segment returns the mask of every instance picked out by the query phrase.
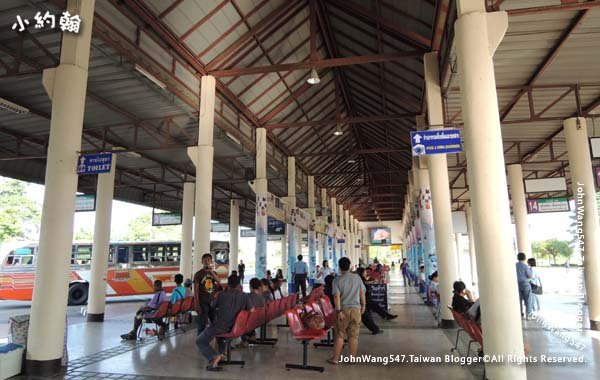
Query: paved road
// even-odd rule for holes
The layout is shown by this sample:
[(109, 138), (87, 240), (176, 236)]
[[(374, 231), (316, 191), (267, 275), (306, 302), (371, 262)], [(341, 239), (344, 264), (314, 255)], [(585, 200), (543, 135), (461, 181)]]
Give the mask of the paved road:
[[(0, 343), (6, 341), (9, 329), (9, 318), (16, 315), (29, 314), (31, 309), (31, 302), (27, 301), (8, 301), (0, 300)], [(110, 313), (111, 317), (124, 317), (131, 316), (133, 312), (137, 309), (138, 305), (144, 302), (150, 298), (149, 296), (131, 296), (127, 297), (115, 297), (107, 300), (107, 313)], [(67, 309), (67, 319), (69, 324), (76, 324), (86, 322), (81, 312), (83, 306), (69, 306)]]

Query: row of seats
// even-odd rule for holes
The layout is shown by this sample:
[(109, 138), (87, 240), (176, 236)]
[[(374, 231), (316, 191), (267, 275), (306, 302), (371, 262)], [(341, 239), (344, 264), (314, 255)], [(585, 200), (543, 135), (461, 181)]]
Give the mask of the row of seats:
[(451, 349), (451, 351), (457, 350), (458, 344), (459, 335), (461, 331), (465, 331), (469, 335), (470, 339), (468, 344), (467, 357), (470, 353), (470, 348), (472, 343), (477, 342), (483, 350), (483, 339), (481, 330), (479, 326), (476, 322), (472, 320), (467, 318), (461, 313), (459, 313), (452, 309), (449, 305), (448, 307), (451, 311), (455, 321), (456, 321), (459, 326), (456, 337), (455, 345)]
[[(155, 323), (162, 321), (167, 323), (172, 318), (181, 318), (191, 312), (194, 306), (194, 296), (190, 296), (179, 300), (173, 304), (168, 301), (161, 303), (157, 309), (151, 314), (147, 314), (144, 318), (144, 323)], [(142, 330), (144, 332), (144, 325), (138, 330), (138, 339), (140, 338)]]
[(226, 359), (219, 362), (221, 364), (231, 364), (244, 365), (245, 361), (239, 360), (235, 361), (231, 360), (231, 341), (249, 333), (257, 328), (262, 326), (262, 339), (257, 340), (259, 343), (270, 344), (274, 344), (277, 339), (267, 339), (264, 335), (266, 328), (266, 324), (272, 320), (284, 314), (285, 310), (295, 307), (297, 300), (297, 294), (292, 294), (280, 299), (268, 301), (265, 308), (256, 308), (249, 311), (244, 310), (238, 313), (233, 327), (230, 332), (223, 334), (217, 335), (217, 338), (223, 339), (226, 345)]

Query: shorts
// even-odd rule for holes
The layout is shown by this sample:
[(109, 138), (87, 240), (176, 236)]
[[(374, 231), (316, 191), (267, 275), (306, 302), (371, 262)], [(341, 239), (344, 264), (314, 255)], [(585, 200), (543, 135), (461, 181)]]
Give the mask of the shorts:
[(336, 316), (334, 325), (335, 329), (336, 337), (344, 339), (358, 338), (360, 330), (361, 320), (361, 315), (360, 308), (352, 307), (346, 307), (341, 309), (345, 317), (341, 322)]

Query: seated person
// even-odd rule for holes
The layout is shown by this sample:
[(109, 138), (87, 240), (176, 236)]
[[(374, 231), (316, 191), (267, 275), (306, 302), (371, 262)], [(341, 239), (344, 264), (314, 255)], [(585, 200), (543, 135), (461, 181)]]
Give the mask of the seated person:
[(266, 278), (262, 278), (264, 279), (260, 280), (262, 284), (261, 291), (264, 298), (267, 301), (273, 300), (273, 295), (271, 291), (270, 284), (269, 280)]
[(454, 290), (453, 291), (454, 294), (452, 302), (452, 309), (457, 312), (463, 314), (473, 320), (479, 323), (480, 317), (479, 302), (474, 300), (471, 292), (467, 289), (465, 284), (461, 281), (456, 281), (453, 285)]
[(281, 281), (277, 278), (273, 280), (272, 284), (272, 288), (271, 290), (273, 297), (275, 300), (283, 298), (283, 294), (281, 290)]
[(250, 309), (251, 305), (248, 301), (248, 297), (243, 293), (239, 287), (239, 277), (232, 275), (228, 277), (228, 285), (227, 289), (219, 294), (211, 303), (211, 307), (215, 312), (214, 322), (203, 330), (196, 340), (196, 344), (199, 350), (209, 363), (206, 370), (213, 371), (218, 371), (222, 369), (218, 364), (225, 357), (221, 353), (225, 350), (224, 343), (221, 339), (217, 339), (219, 352), (215, 352), (209, 344), (217, 335), (230, 332), (234, 325), (237, 315), (241, 310)]
[[(144, 318), (151, 317), (158, 308), (160, 304), (167, 302), (167, 297), (162, 288), (162, 281), (156, 279), (153, 284), (155, 292), (151, 300), (139, 309), (138, 310), (134, 319), (134, 324), (133, 328), (129, 333), (121, 335), (122, 340), (136, 340), (138, 332)], [(157, 320), (156, 324), (159, 326), (158, 337), (161, 339), (164, 335), (164, 329), (166, 325), (162, 320)]]
[(266, 278), (269, 282), (269, 284), (272, 280), (273, 279), (271, 270), (267, 270), (266, 274)]
[(276, 277), (275, 278), (280, 280), (282, 283), (285, 282), (285, 278), (284, 280), (282, 269), (277, 269), (276, 273)]
[(185, 298), (186, 296), (186, 291), (182, 284), (183, 284), (183, 279), (184, 279), (182, 274), (177, 274), (174, 276), (174, 280), (176, 284), (176, 287), (174, 288), (170, 298), (170, 302), (173, 306), (176, 302)]
[(438, 271), (436, 271), (431, 275), (429, 277), (429, 284), (427, 296), (427, 303), (434, 306), (439, 304), (439, 286)]
[(189, 278), (185, 280), (184, 285), (186, 292), (185, 297), (189, 297), (193, 296), (193, 281)]
[[(250, 293), (247, 293), (246, 295), (248, 299), (248, 307), (255, 308), (262, 308), (266, 307), (266, 301), (262, 293), (262, 281), (255, 277), (251, 279), (249, 283), (250, 289)], [(248, 347), (248, 344), (254, 342), (256, 334), (254, 329), (241, 337), (242, 342), (234, 348), (241, 348)]]
[(325, 282), (324, 291), (323, 289), (324, 294), (328, 296), (331, 302), (331, 305), (334, 305), (333, 288), (333, 281), (335, 277), (335, 273), (331, 273), (325, 277)]

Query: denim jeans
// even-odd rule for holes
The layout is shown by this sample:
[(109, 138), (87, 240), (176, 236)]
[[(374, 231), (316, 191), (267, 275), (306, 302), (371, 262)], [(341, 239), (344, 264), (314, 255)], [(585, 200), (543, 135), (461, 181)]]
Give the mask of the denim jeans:
[(217, 354), (224, 352), (225, 348), (224, 343), (222, 339), (217, 339), (218, 348), (220, 352), (215, 352), (210, 345), (210, 343), (216, 335), (220, 334), (221, 332), (216, 330), (213, 326), (209, 326), (196, 338), (196, 344), (199, 350), (209, 363)]
[(523, 302), (525, 303), (526, 311), (525, 316), (530, 317), (532, 313), (532, 309), (531, 304), (532, 303), (531, 296), (532, 295), (531, 290), (531, 286), (529, 282), (519, 282), (518, 287), (519, 291), (520, 307), (521, 313), (523, 316)]
[(201, 310), (197, 317), (197, 337), (204, 331), (209, 320), (212, 322), (214, 317), (213, 315), (213, 311), (210, 306), (210, 303), (200, 303)]

